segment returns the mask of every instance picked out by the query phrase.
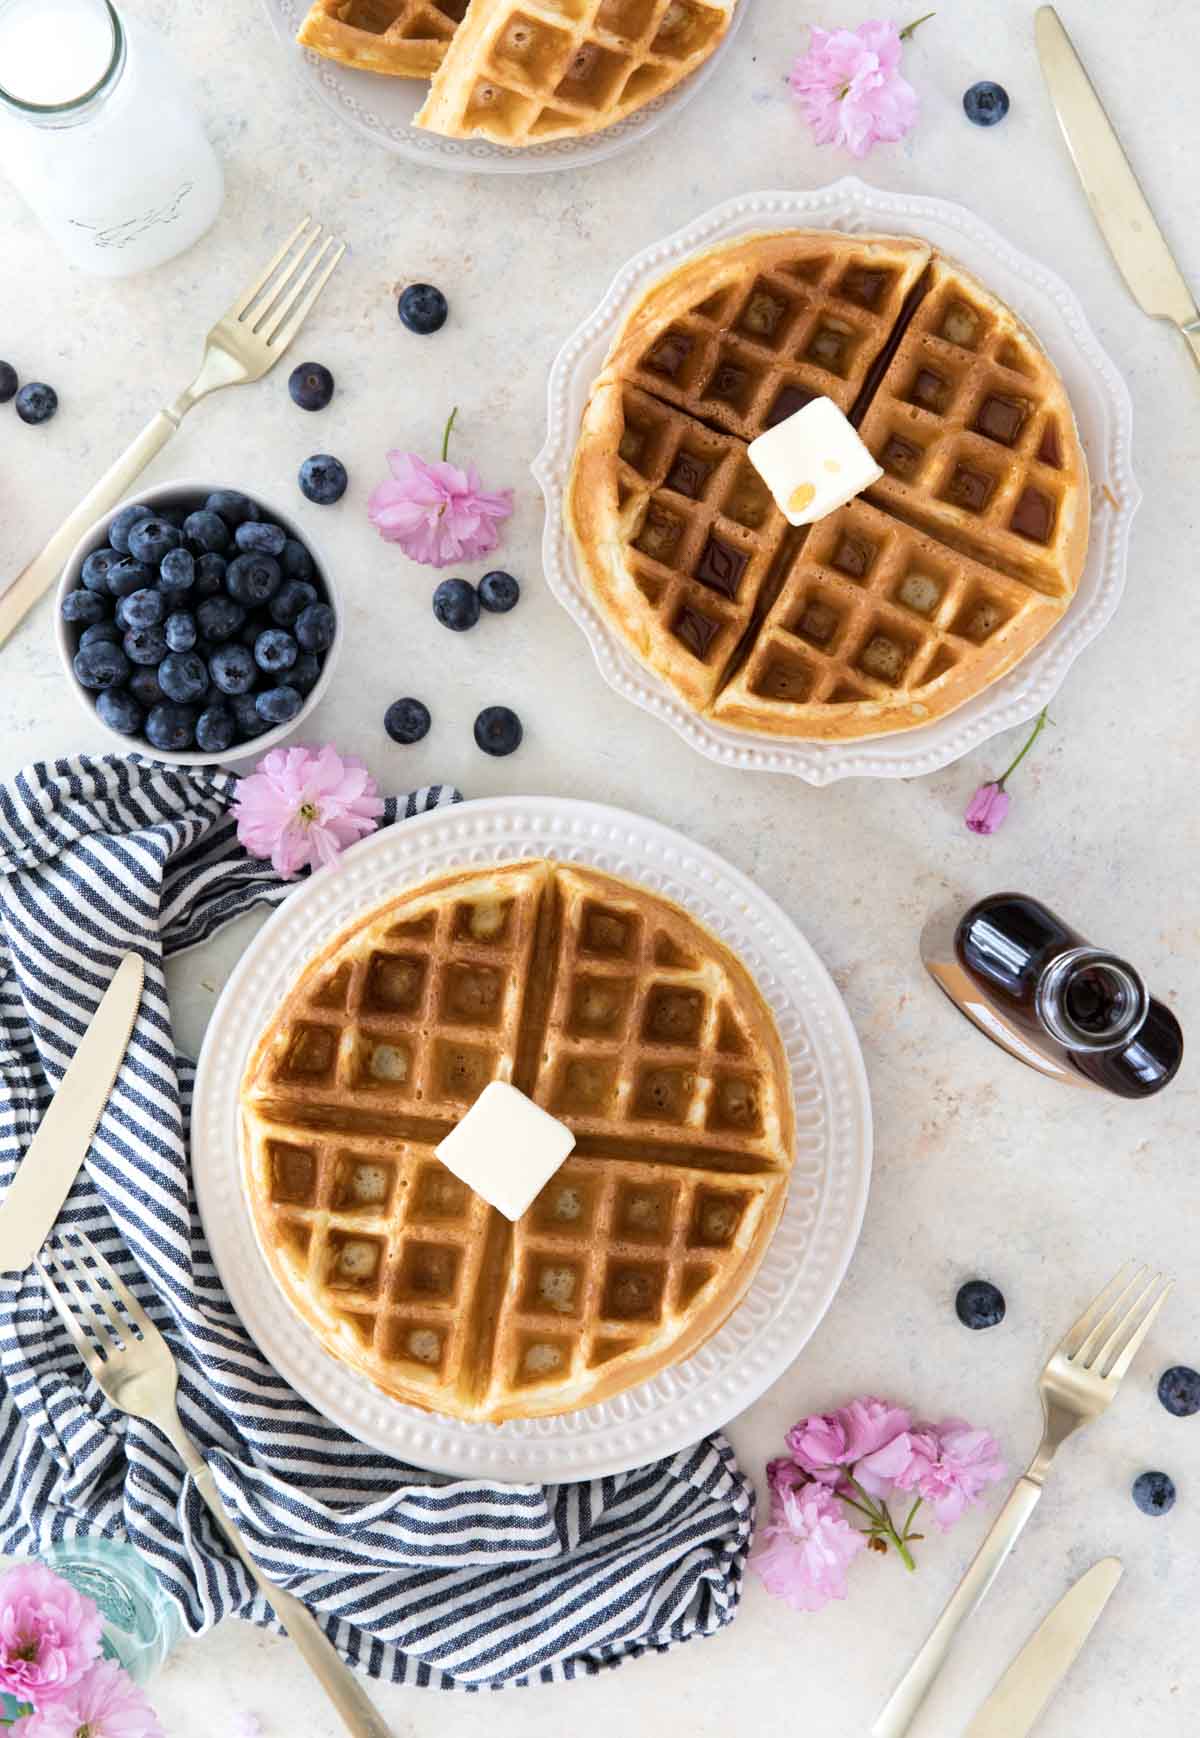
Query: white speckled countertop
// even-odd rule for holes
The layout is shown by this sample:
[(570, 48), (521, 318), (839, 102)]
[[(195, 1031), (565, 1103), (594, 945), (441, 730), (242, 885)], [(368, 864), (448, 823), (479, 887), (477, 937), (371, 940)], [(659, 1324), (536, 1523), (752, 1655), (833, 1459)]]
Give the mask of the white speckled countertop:
[[(229, 175), (226, 211), (203, 243), (155, 274), (113, 285), (76, 276), (62, 265), (13, 191), (0, 180), (0, 354), (60, 392), (59, 416), (37, 430), (0, 411), (0, 579), (14, 574), (158, 404), (184, 384), (207, 326), (272, 240), (306, 208), (345, 232), (353, 247), (301, 345), (338, 376), (334, 406), (310, 421), (290, 406), (282, 375), (202, 405), (148, 478), (194, 475), (292, 499), (297, 463), (317, 447), (344, 457), (353, 486), (336, 509), (298, 507), (337, 563), (349, 604), (343, 670), (316, 723), (321, 734), (363, 754), (388, 787), (453, 779), (469, 793), (553, 791), (645, 809), (731, 857), (794, 915), (834, 972), (861, 1035), (876, 1105), (876, 1170), (863, 1238), (839, 1297), (800, 1361), (731, 1431), (755, 1472), (797, 1414), (872, 1389), (993, 1427), (1016, 1464), (1038, 1435), (1034, 1376), (1050, 1343), (1119, 1260), (1134, 1253), (1173, 1269), (1182, 1280), (1115, 1411), (1068, 1448), (1013, 1562), (957, 1651), (915, 1731), (922, 1738), (952, 1738), (1035, 1622), (1089, 1561), (1115, 1551), (1128, 1574), (1087, 1651), (1037, 1730), (1047, 1738), (1180, 1738), (1197, 1730), (1196, 1610), (1200, 1607), (1200, 1423), (1171, 1420), (1153, 1394), (1167, 1363), (1200, 1361), (1196, 1067), (1145, 1107), (1069, 1093), (1008, 1061), (960, 1021), (921, 972), (915, 941), (928, 910), (1008, 884), (1028, 888), (1138, 963), (1195, 1034), (1199, 1003), (1195, 680), (1200, 382), (1179, 341), (1135, 310), (1094, 227), (1060, 142), (1034, 57), (1031, 6), (1012, 0), (945, 0), (906, 53), (926, 114), (906, 145), (878, 149), (864, 171), (878, 185), (959, 199), (1070, 281), (1135, 397), (1135, 470), (1146, 489), (1121, 613), (1074, 669), (1001, 835), (978, 841), (960, 823), (967, 795), (1012, 752), (1008, 740), (920, 783), (845, 783), (827, 790), (716, 769), (606, 689), (579, 634), (539, 581), (540, 500), (526, 470), (543, 437), (543, 382), (551, 356), (630, 253), (726, 196), (763, 185), (817, 186), (854, 165), (812, 145), (781, 80), (810, 20), (855, 24), (869, 8), (756, 0), (735, 49), (697, 99), (635, 154), (571, 175), (486, 179), (427, 172), (368, 147), (302, 90), (254, 0), (200, 10), (129, 0), (167, 32), (200, 78), (208, 123)], [(542, 1738), (670, 1729), (702, 1738), (740, 1733), (862, 1735), (988, 1525), (979, 1512), (949, 1537), (928, 1540), (915, 1579), (893, 1564), (857, 1565), (851, 1601), (814, 1618), (797, 1616), (750, 1585), (740, 1617), (721, 1637), (576, 1685), (480, 1698), (379, 1690), (396, 1738)], [(518, 495), (504, 559), (527, 583), (520, 611), (495, 629), (451, 640), (429, 614), (430, 578), (374, 538), (362, 511), (389, 444), (431, 451), (451, 403), (461, 405), (458, 452)], [(1190, 0), (1141, 0), (1102, 8), (1064, 0), (1063, 10), (1191, 279), (1200, 285), (1200, 193), (1194, 155), (1199, 56)], [(333, 1738), (340, 1729), (284, 1642), (233, 1623), (172, 1656), (153, 1693), (171, 1738), (224, 1738), (239, 1707), (259, 1712), (267, 1738)], [(47, 605), (0, 654), (0, 777), (33, 759), (93, 747), (57, 664)], [(197, 1045), (214, 992), (245, 937), (229, 933), (175, 974), (181, 1041)], [(446, 289), (454, 318), (437, 340), (418, 341), (397, 326), (393, 286), (419, 277)], [(526, 720), (526, 745), (511, 760), (486, 761), (470, 740), (474, 712), (493, 700), (512, 703)], [(953, 1318), (955, 1286), (976, 1272), (1001, 1284), (1010, 1309), (1000, 1330), (972, 1337)], [(381, 731), (385, 705), (408, 691), (429, 700), (436, 727), (418, 749), (394, 748)], [(981, 76), (1007, 85), (1013, 112), (990, 133), (964, 122), (960, 92)], [(1170, 1517), (1150, 1522), (1129, 1501), (1131, 1477), (1153, 1465), (1175, 1475), (1180, 1499)]]

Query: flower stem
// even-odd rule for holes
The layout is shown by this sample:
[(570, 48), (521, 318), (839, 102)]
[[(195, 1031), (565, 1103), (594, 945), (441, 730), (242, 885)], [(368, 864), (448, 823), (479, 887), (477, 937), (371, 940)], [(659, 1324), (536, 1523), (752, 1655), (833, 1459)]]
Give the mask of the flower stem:
[(458, 409), (456, 405), (452, 410), (445, 425), (442, 444), (441, 458), (444, 463), (447, 458), (451, 432), (457, 416)]
[(898, 33), (901, 41), (910, 38), (919, 26), (936, 15), (934, 11), (930, 11), (913, 21)]
[[(910, 1572), (915, 1571), (916, 1564), (907, 1546), (906, 1536), (902, 1537), (897, 1529), (885, 1502), (875, 1503), (847, 1469), (846, 1478), (862, 1500), (862, 1504), (852, 1504), (857, 1508), (865, 1505), (864, 1511), (873, 1522), (872, 1531), (885, 1537), (891, 1542), (906, 1569)], [(909, 1519), (915, 1514), (920, 1498), (911, 1511)], [(904, 1531), (907, 1536), (908, 1525), (907, 1521)], [(848, 1498), (843, 1497), (843, 1501), (850, 1502)]]
[(995, 783), (1003, 790), (1007, 781), (1031, 749), (1048, 721), (1048, 708), (1044, 707), (1038, 715), (1028, 737), (1013, 760)]

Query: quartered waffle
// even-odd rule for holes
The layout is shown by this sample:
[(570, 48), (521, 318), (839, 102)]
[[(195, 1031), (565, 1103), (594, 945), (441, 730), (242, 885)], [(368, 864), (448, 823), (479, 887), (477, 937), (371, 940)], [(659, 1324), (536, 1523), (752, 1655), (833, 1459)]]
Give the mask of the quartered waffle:
[(297, 42), (322, 56), (364, 71), (409, 78), (431, 78), (443, 60), (447, 46), (466, 13), (469, 0), (314, 0), (297, 36)]
[[(694, 258), (649, 288), (615, 339), (585, 409), (565, 506), (582, 573), (630, 648), (693, 709), (741, 729), (808, 739), (851, 739), (907, 729), (945, 715), (1003, 675), (1045, 635), (1074, 596), (1086, 554), (1089, 508), (1086, 466), (1064, 384), (1029, 330), (969, 275), (916, 241), (797, 231), (747, 237)], [(830, 396), (855, 421), (886, 474), (864, 497), (810, 528), (789, 528), (745, 454), (745, 443), (819, 394)]]
[[(258, 1045), (242, 1087), (244, 1176), (261, 1246), (288, 1299), (330, 1350), (398, 1398), (455, 1416), (485, 1420), (559, 1412), (600, 1401), (689, 1354), (721, 1324), (748, 1285), (782, 1209), (792, 1157), (792, 1113), (786, 1063), (769, 1011), (742, 966), (715, 937), (667, 900), (592, 870), (537, 861), (440, 878), (368, 915), (305, 969)], [(442, 1166), (433, 1149), (491, 1079), (511, 1080), (575, 1131), (576, 1150), (514, 1227)]]

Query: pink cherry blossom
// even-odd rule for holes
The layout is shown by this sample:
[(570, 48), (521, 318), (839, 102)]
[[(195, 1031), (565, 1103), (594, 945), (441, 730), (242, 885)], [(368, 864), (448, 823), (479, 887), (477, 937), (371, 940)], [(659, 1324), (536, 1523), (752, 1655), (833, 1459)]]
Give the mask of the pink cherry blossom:
[(987, 836), (996, 832), (1006, 819), (1010, 806), (1010, 798), (1000, 782), (993, 781), (982, 784), (975, 792), (965, 812), (964, 818), (967, 828), (977, 834)]
[(60, 1700), (15, 1723), (11, 1738), (167, 1738), (142, 1690), (118, 1666), (106, 1660), (93, 1665), (84, 1677)]
[(513, 513), (512, 490), (485, 491), (474, 465), (464, 470), (443, 459), (430, 463), (414, 453), (392, 450), (386, 456), (393, 477), (380, 483), (369, 497), (368, 512), (383, 539), (398, 543), (411, 560), (437, 568), (482, 557), (495, 548), (499, 540), (498, 524)]
[[(911, 1415), (905, 1410), (873, 1396), (864, 1396), (831, 1413), (814, 1415), (802, 1420), (787, 1433), (787, 1445), (797, 1464), (816, 1480), (831, 1486), (841, 1483), (841, 1469), (871, 1459), (910, 1427)], [(863, 1484), (875, 1494), (872, 1467), (868, 1465), (868, 1481)]]
[(916, 122), (919, 108), (917, 93), (899, 71), (903, 38), (916, 26), (901, 32), (892, 20), (871, 20), (854, 30), (827, 31), (814, 24), (808, 52), (795, 60), (788, 80), (804, 111), (818, 144), (840, 144), (856, 157), (865, 157), (875, 143), (901, 140)]
[(763, 1530), (749, 1562), (770, 1592), (801, 1612), (819, 1610), (831, 1600), (847, 1597), (847, 1567), (866, 1544), (866, 1536), (851, 1525), (838, 1498), (824, 1485), (811, 1482), (781, 1490), (772, 1507), (771, 1520)]
[(101, 1650), (102, 1618), (95, 1604), (64, 1580), (38, 1563), (21, 1563), (0, 1577), (0, 1689), (20, 1701), (46, 1705), (59, 1699), (77, 1684)]
[(278, 875), (291, 879), (306, 865), (335, 864), (342, 849), (375, 830), (385, 807), (375, 783), (362, 762), (327, 745), (321, 748), (303, 747), (279, 748), (266, 755), (251, 775), (238, 781), (233, 805), (239, 841), (251, 855), (270, 859)]
[(987, 1486), (1003, 1479), (1007, 1471), (996, 1442), (987, 1431), (972, 1428), (961, 1419), (945, 1419), (940, 1425), (918, 1424), (908, 1436), (909, 1462), (894, 1475), (897, 1489), (916, 1493), (932, 1510), (935, 1521), (943, 1532), (952, 1528), (968, 1508), (980, 1502)]

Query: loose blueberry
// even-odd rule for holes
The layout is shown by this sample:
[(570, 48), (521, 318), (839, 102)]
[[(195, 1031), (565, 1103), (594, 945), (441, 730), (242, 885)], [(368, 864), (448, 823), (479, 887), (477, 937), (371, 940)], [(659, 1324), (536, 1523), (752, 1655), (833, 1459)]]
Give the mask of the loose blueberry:
[(232, 490), (216, 490), (204, 502), (205, 510), (217, 514), (231, 530), (247, 520), (258, 520), (261, 516), (260, 510), (255, 502), (241, 492)]
[(92, 690), (100, 690), (123, 684), (130, 675), (130, 662), (121, 646), (107, 641), (95, 641), (77, 652), (73, 660), (73, 669), (81, 685)]
[(329, 403), (334, 393), (334, 379), (329, 369), (320, 363), (306, 362), (296, 367), (289, 376), (288, 389), (294, 403), (300, 408), (307, 411), (315, 411), (325, 408)]
[(316, 504), (332, 504), (341, 498), (348, 486), (348, 477), (344, 465), (336, 458), (327, 454), (318, 454), (309, 457), (301, 465), (298, 479), (300, 488), (305, 497)]
[(229, 563), (225, 578), (226, 588), (231, 597), (244, 606), (255, 607), (264, 604), (271, 598), (282, 582), (282, 571), (277, 561), (267, 554), (244, 553), (237, 556)]
[(145, 735), (151, 746), (167, 752), (180, 752), (190, 747), (194, 739), (195, 711), (192, 707), (164, 702), (153, 707), (146, 718)]
[(7, 361), (0, 361), (0, 403), (6, 403), (10, 401), (17, 391), (19, 382), (18, 376), (15, 369)]
[(182, 541), (182, 532), (160, 515), (136, 522), (129, 534), (129, 554), (137, 560), (156, 568), (169, 551), (180, 546)]
[(130, 628), (123, 637), (122, 645), (126, 655), (133, 664), (158, 666), (167, 655), (168, 651), (164, 630), (159, 623), (141, 628)]
[(966, 91), (963, 98), (963, 107), (969, 120), (982, 127), (990, 127), (1003, 120), (1009, 111), (1010, 100), (1005, 88), (992, 81), (979, 81)]
[(182, 529), (184, 537), (203, 553), (222, 553), (227, 549), (230, 539), (229, 528), (219, 514), (203, 507), (192, 512), (184, 519)]
[(194, 615), (187, 611), (176, 611), (167, 616), (164, 625), (164, 633), (169, 649), (176, 653), (190, 652), (194, 650), (198, 636), (197, 624)]
[(419, 700), (411, 697), (406, 697), (393, 702), (387, 709), (384, 720), (385, 731), (392, 740), (400, 744), (410, 745), (424, 738), (431, 728), (431, 715), (427, 706)]
[(127, 689), (105, 689), (98, 694), (96, 700), (96, 712), (102, 723), (115, 732), (128, 736), (139, 736), (143, 732), (146, 714), (143, 708)]
[(963, 1325), (975, 1331), (995, 1327), (1003, 1320), (1006, 1312), (1006, 1304), (1003, 1295), (995, 1285), (985, 1280), (974, 1279), (963, 1284), (957, 1293), (955, 1306), (958, 1318)]
[(108, 589), (111, 595), (118, 598), (124, 598), (139, 590), (152, 587), (155, 581), (154, 570), (129, 555), (124, 555), (109, 567), (107, 579)]
[(163, 594), (158, 589), (146, 588), (128, 595), (122, 600), (120, 619), (125, 627), (134, 630), (148, 628), (162, 621), (166, 612)]
[(440, 329), (444, 324), (448, 315), (448, 303), (443, 293), (434, 286), (423, 283), (415, 283), (407, 286), (398, 298), (398, 312), (401, 322), (411, 331), (419, 335), (429, 335)]
[(281, 627), (291, 627), (306, 608), (318, 601), (318, 594), (314, 586), (303, 580), (295, 579), (286, 579), (270, 601), (268, 608), (272, 620)]
[(209, 662), (209, 672), (216, 687), (226, 694), (235, 695), (246, 694), (253, 686), (258, 672), (250, 649), (240, 644), (228, 644), (217, 647)]
[(475, 588), (461, 578), (450, 578), (439, 583), (433, 594), (433, 611), (436, 618), (442, 625), (453, 631), (460, 632), (470, 629), (478, 622), (480, 611), (480, 598)]
[(158, 667), (158, 679), (166, 699), (183, 704), (193, 704), (202, 700), (209, 691), (209, 672), (203, 660), (193, 652), (170, 652)]
[(223, 591), (227, 564), (223, 556), (214, 552), (201, 555), (195, 563), (194, 595), (199, 599), (214, 596)]
[(165, 699), (158, 677), (157, 667), (144, 666), (133, 669), (128, 681), (128, 689), (144, 708), (149, 709)]
[(490, 706), (483, 709), (477, 716), (474, 727), (474, 735), (477, 746), (486, 753), (497, 757), (511, 754), (519, 747), (523, 738), (523, 727), (517, 714), (506, 706)]
[(191, 591), (196, 579), (196, 564), (194, 556), (185, 548), (176, 548), (168, 551), (161, 560), (159, 571), (159, 584), (165, 590), (171, 592)]
[(234, 715), (239, 737), (245, 739), (256, 737), (265, 733), (271, 726), (259, 715), (256, 704), (256, 697), (249, 692), (231, 697), (230, 708)]
[(255, 662), (262, 671), (274, 675), (291, 669), (299, 655), (299, 647), (294, 637), (280, 628), (272, 627), (259, 633), (254, 643), (253, 654)]
[(281, 555), (288, 540), (282, 528), (272, 523), (248, 521), (238, 527), (235, 533), (235, 543), (240, 551), (261, 554), (277, 558)]
[(64, 596), (61, 606), (61, 615), (67, 622), (89, 625), (100, 623), (109, 616), (108, 602), (94, 591), (86, 589), (77, 589)]
[(1132, 1496), (1137, 1507), (1145, 1514), (1156, 1517), (1167, 1513), (1174, 1505), (1177, 1493), (1174, 1482), (1166, 1473), (1159, 1471), (1147, 1471), (1137, 1476), (1132, 1486)]
[(331, 605), (316, 603), (307, 606), (297, 618), (294, 627), (295, 636), (304, 651), (319, 653), (326, 651), (333, 644), (336, 628), (336, 617)]
[(31, 382), (20, 388), (15, 397), (15, 409), (20, 419), (27, 424), (38, 425), (46, 422), (54, 416), (58, 407), (58, 397), (53, 388), (41, 382)]
[(111, 620), (103, 620), (85, 627), (80, 634), (79, 649), (100, 641), (118, 644), (122, 636), (120, 628)]
[(306, 546), (295, 539), (289, 538), (285, 543), (281, 561), (285, 576), (289, 580), (309, 581), (314, 577), (315, 569), (312, 558)]
[(260, 692), (256, 697), (256, 707), (261, 718), (272, 726), (286, 724), (296, 717), (304, 703), (301, 693), (290, 685), (283, 685)]
[(196, 611), (197, 622), (201, 635), (215, 642), (222, 642), (230, 639), (244, 626), (245, 612), (241, 606), (230, 598), (217, 596), (202, 601)]
[(289, 672), (288, 685), (294, 687), (303, 695), (310, 693), (319, 680), (321, 672), (321, 662), (312, 652), (302, 651)]
[(520, 598), (520, 586), (515, 577), (502, 570), (494, 570), (484, 575), (478, 586), (479, 599), (483, 608), (493, 613), (507, 613), (514, 608)]
[(108, 535), (112, 548), (122, 555), (129, 553), (129, 532), (138, 522), (152, 516), (151, 509), (144, 505), (133, 505), (119, 511), (110, 523)]
[(112, 567), (116, 565), (120, 558), (117, 552), (108, 547), (91, 551), (81, 566), (81, 579), (83, 586), (89, 590), (97, 592), (106, 592), (108, 588), (108, 574)]
[(1188, 1366), (1173, 1366), (1164, 1372), (1159, 1381), (1157, 1390), (1159, 1399), (1168, 1412), (1177, 1417), (1188, 1417), (1200, 1412), (1200, 1372)]
[(195, 724), (195, 739), (197, 747), (205, 754), (221, 755), (231, 747), (237, 732), (235, 716), (227, 707), (214, 705), (202, 711)]

